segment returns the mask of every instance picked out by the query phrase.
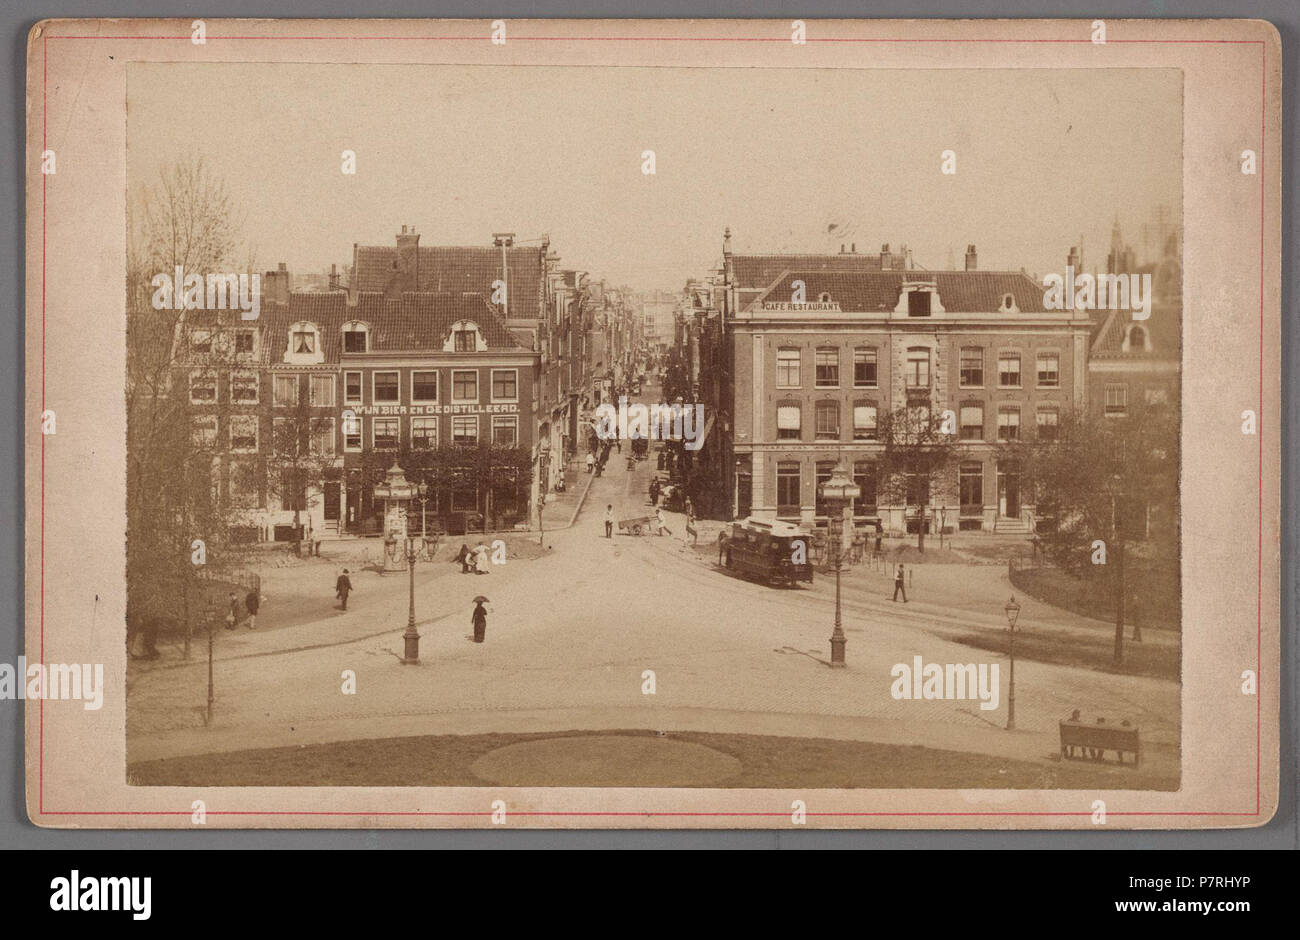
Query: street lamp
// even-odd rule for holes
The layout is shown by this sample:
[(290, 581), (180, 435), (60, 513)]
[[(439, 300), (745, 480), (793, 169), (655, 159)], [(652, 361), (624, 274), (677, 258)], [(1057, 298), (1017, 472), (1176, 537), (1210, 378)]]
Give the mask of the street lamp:
[(1016, 625), (1021, 608), (1013, 595), (1004, 608), (1009, 626), (1009, 665), (1010, 669), (1008, 699), (1007, 730), (1014, 730), (1015, 726), (1014, 647), (1014, 638)]
[(405, 539), (406, 556), (409, 576), (409, 600), (408, 623), (403, 636), (404, 642), (404, 655), (401, 660), (401, 664), (419, 664), (419, 644), (420, 634), (416, 631), (415, 610), (415, 585), (414, 578), (417, 553), (414, 540), (408, 536)]
[(420, 482), (416, 487), (416, 498), (421, 503), (422, 511), (422, 526), (421, 530), (422, 540), (427, 540), (427, 524), (426, 507), (429, 496), (428, 497), (429, 488), (425, 482)]
[(831, 639), (831, 667), (844, 667), (846, 639), (842, 629), (841, 612), (841, 577), (844, 527), (846, 522), (845, 515), (854, 500), (860, 497), (861, 491), (848, 474), (848, 470), (841, 461), (834, 469), (830, 478), (820, 485), (821, 495), (828, 512), (828, 538), (833, 542), (833, 557), (836, 580), (834, 629)]

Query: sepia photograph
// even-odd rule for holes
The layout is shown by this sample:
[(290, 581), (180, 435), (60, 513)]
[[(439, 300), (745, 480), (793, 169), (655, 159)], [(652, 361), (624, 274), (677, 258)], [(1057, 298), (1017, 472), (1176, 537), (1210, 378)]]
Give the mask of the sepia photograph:
[(1175, 68), (801, 69), (133, 61), (125, 67), (125, 508), (126, 782), (133, 787), (506, 787), (1178, 791), (1182, 772), (1181, 420), (1183, 345), (1183, 71)]

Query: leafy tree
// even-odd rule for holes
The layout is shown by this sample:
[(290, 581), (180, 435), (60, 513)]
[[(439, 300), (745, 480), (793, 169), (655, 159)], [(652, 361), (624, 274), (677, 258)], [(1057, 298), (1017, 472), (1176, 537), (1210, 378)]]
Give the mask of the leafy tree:
[[(1115, 596), (1115, 634), (1113, 658), (1116, 665), (1122, 664), (1125, 617), (1125, 559), (1131, 545), (1146, 541), (1156, 552), (1177, 552), (1178, 458), (1178, 417), (1169, 407), (1140, 404), (1121, 416), (1106, 416), (1077, 411), (1063, 415), (1054, 438), (1018, 448), (1018, 455), (1034, 486), (1041, 523), (1036, 538), (1047, 557), (1059, 567), (1081, 576), (1103, 571)], [(1140, 639), (1139, 627), (1134, 623), (1134, 639)]]

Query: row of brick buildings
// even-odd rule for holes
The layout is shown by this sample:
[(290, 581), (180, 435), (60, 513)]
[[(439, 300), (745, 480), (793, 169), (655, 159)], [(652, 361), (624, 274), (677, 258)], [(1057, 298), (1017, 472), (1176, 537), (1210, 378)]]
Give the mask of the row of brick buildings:
[[(1152, 274), (1154, 299), (1149, 320), (1134, 320), (1128, 310), (1046, 309), (1043, 284), (1022, 271), (981, 271), (975, 246), (969, 246), (962, 271), (930, 271), (917, 268), (906, 250), (864, 254), (734, 254), (729, 230), (724, 238), (722, 266), (710, 283), (689, 282), (679, 308), (677, 347), (690, 362), (699, 398), (716, 416), (716, 430), (694, 461), (696, 501), (717, 515), (752, 515), (814, 524), (826, 516), (817, 494), (838, 461), (847, 464), (863, 493), (854, 510), (860, 520), (897, 531), (941, 524), (950, 529), (1028, 533), (1036, 523), (1033, 500), (1006, 443), (1050, 439), (1066, 413), (1081, 407), (1118, 417), (1135, 401), (1177, 407), (1180, 359), (1181, 277), (1176, 234), (1170, 234), (1162, 259), (1137, 267), (1116, 227), (1107, 273)], [(883, 425), (900, 414), (947, 421), (957, 458), (919, 497), (881, 479)], [(1080, 268), (1077, 251), (1061, 260)]]
[(545, 238), (537, 245), (515, 245), (513, 235), (497, 235), (491, 247), (422, 246), (415, 230), (404, 225), (393, 246), (354, 246), (352, 267), (344, 279), (332, 272), (326, 290), (295, 291), (285, 266), (264, 276), (261, 316), (253, 321), (238, 320), (238, 313), (188, 312), (181, 331), (178, 361), (198, 444), (213, 454), (214, 485), (231, 509), (232, 528), (247, 539), (292, 538), (295, 522), (319, 535), (379, 532), (382, 508), (372, 493), (387, 467), (398, 461), (412, 481), (427, 483), (428, 498), (411, 517), (450, 532), (530, 525), (540, 500), (560, 483), (566, 462), (577, 453), (581, 417), (614, 387), (616, 362), (632, 338), (618, 295), (578, 271), (562, 269)]

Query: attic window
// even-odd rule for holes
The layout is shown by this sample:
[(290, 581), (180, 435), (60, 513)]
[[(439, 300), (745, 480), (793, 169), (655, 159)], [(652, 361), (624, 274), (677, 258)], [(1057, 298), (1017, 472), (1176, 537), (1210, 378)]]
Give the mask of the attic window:
[(1010, 309), (1014, 307), (1015, 303), (1013, 295), (1009, 293), (1003, 295), (1002, 302), (1002, 307), (1006, 309)]
[(292, 351), (296, 354), (313, 354), (315, 351), (315, 331), (308, 329), (302, 329), (293, 331), (292, 342)]
[(444, 352), (467, 353), (487, 350), (487, 343), (481, 331), (475, 321), (463, 320), (453, 324), (444, 342)]
[(819, 303), (831, 303), (831, 296), (829, 292), (822, 292), (819, 296)]
[(358, 321), (351, 321), (343, 325), (344, 353), (365, 353), (368, 349), (368, 329), (367, 325)]
[(913, 290), (908, 292), (908, 317), (927, 317), (931, 315), (931, 292), (923, 290)]
[(1142, 326), (1136, 325), (1129, 325), (1127, 334), (1126, 345), (1128, 350), (1137, 350), (1148, 351), (1150, 347), (1147, 331)]

